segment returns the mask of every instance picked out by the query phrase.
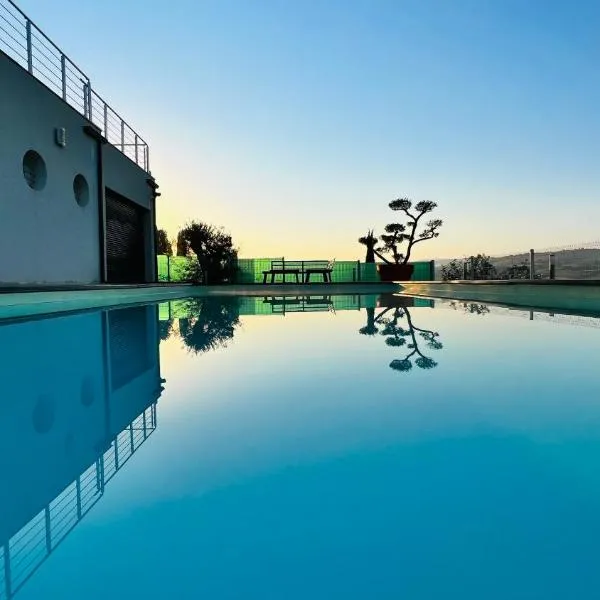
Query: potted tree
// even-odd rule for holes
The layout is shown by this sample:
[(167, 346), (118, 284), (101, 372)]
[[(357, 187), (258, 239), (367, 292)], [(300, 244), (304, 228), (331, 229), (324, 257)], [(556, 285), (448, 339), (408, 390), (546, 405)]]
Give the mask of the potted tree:
[[(400, 198), (389, 202), (390, 210), (403, 212), (409, 220), (405, 223), (391, 223), (385, 226), (385, 233), (379, 237), (383, 243), (381, 250), (373, 247), (373, 252), (384, 262), (378, 266), (381, 281), (409, 281), (413, 272), (413, 266), (409, 262), (414, 245), (439, 236), (439, 229), (444, 222), (440, 219), (433, 219), (429, 221), (419, 230), (419, 226), (423, 216), (433, 211), (438, 206), (435, 202), (423, 200), (414, 205), (409, 198)], [(404, 253), (400, 252), (400, 247), (406, 242), (407, 246)], [(381, 253), (391, 255), (393, 260), (389, 260)]]

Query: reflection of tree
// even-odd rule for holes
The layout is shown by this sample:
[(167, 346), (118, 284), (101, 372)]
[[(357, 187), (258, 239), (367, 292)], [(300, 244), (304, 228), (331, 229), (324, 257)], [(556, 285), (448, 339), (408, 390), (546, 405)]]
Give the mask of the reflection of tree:
[(375, 336), (379, 331), (379, 330), (375, 323), (375, 307), (367, 307), (365, 308), (367, 315), (367, 325), (359, 330), (360, 335)]
[(165, 321), (159, 321), (159, 335), (161, 341), (165, 341), (169, 338), (173, 331), (173, 319), (169, 319)]
[(484, 304), (453, 301), (449, 303), (453, 309), (458, 310), (462, 308), (466, 313), (481, 315), (488, 314), (490, 311), (489, 307)]
[(235, 328), (239, 323), (239, 299), (234, 297), (218, 298), (205, 297), (192, 299), (186, 302), (185, 311), (186, 317), (179, 318), (179, 334), (185, 345), (194, 353), (202, 353), (224, 347), (233, 338)]
[[(425, 344), (427, 348), (434, 350), (442, 349), (443, 345), (439, 340), (439, 333), (414, 326), (409, 308), (389, 307), (379, 314), (374, 320), (373, 326), (379, 322), (383, 327), (380, 333), (385, 336), (387, 345), (393, 347), (406, 347), (409, 351), (404, 358), (393, 360), (390, 364), (391, 368), (398, 371), (409, 371), (413, 367), (412, 358), (416, 355), (414, 362), (420, 369), (433, 369), (438, 363), (421, 351), (420, 344)], [(406, 328), (400, 324), (400, 320), (406, 318)], [(383, 316), (393, 310), (392, 318)]]

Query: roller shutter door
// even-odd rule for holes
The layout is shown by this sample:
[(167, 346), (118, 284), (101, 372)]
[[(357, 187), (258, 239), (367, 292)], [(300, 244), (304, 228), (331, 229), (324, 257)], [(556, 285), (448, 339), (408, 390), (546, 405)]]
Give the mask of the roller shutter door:
[(143, 218), (143, 210), (125, 199), (107, 190), (106, 195), (106, 242), (107, 264), (107, 278), (109, 283), (140, 283), (145, 281)]

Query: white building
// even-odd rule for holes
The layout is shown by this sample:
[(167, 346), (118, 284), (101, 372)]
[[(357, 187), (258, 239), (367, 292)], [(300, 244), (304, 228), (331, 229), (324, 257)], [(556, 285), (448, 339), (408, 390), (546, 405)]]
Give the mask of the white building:
[(0, 284), (133, 283), (156, 281), (156, 263), (154, 246), (156, 183), (149, 171), (149, 151), (146, 143), (96, 92), (89, 78), (10, 0), (0, 0)]

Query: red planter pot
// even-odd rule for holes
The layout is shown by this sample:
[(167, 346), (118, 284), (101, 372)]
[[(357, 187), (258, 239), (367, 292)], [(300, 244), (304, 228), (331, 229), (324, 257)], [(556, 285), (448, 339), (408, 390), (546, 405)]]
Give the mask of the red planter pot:
[(413, 275), (414, 266), (410, 264), (402, 265), (404, 264), (381, 264), (377, 266), (381, 281), (387, 282), (404, 281), (409, 281)]

